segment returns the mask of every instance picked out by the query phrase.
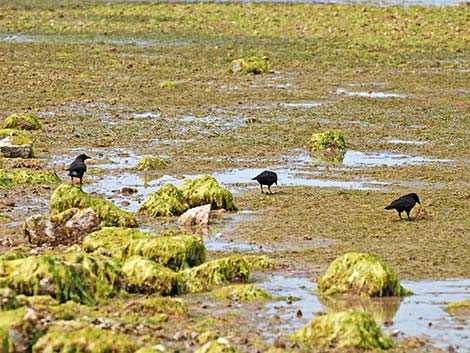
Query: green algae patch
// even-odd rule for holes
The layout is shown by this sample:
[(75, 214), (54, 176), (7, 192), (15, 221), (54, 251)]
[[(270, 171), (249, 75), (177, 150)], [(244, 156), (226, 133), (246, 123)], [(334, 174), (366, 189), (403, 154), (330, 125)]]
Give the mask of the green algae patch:
[(0, 187), (8, 187), (23, 184), (52, 184), (60, 182), (61, 180), (55, 172), (51, 171), (43, 171), (24, 169), (12, 170), (0, 169)]
[(191, 208), (208, 204), (211, 204), (212, 208), (215, 209), (222, 208), (228, 211), (236, 211), (238, 210), (234, 203), (232, 194), (226, 189), (218, 184), (217, 180), (210, 176), (207, 175), (191, 179), (185, 180), (178, 188), (181, 192), (184, 198)]
[(187, 315), (189, 311), (189, 308), (187, 303), (184, 299), (180, 298), (158, 297), (150, 297), (137, 302), (131, 304), (128, 308), (141, 313), (148, 313), (154, 315), (155, 313), (168, 315), (177, 317)]
[(140, 256), (134, 256), (123, 262), (122, 272), (127, 278), (128, 285), (130, 292), (147, 293), (159, 293), (162, 295), (178, 294), (180, 285), (180, 278), (178, 274), (156, 262)]
[(272, 295), (268, 293), (260, 288), (252, 284), (234, 284), (219, 288), (211, 293), (211, 297), (215, 299), (224, 300), (230, 300), (252, 302), (269, 300), (273, 299)]
[(0, 139), (2, 139), (6, 137), (11, 137), (13, 142), (18, 145), (28, 144), (32, 144), (31, 137), (30, 139), (31, 134), (25, 131), (20, 130), (15, 128), (4, 128), (0, 129)]
[(233, 60), (230, 64), (228, 71), (229, 73), (256, 74), (268, 73), (268, 66), (269, 58), (265, 57), (254, 56), (249, 58), (244, 58)]
[(334, 260), (327, 269), (323, 277), (319, 280), (317, 291), (322, 294), (327, 295), (342, 294), (357, 294), (371, 297), (392, 296), (402, 296), (411, 294), (411, 292), (403, 288), (400, 284), (396, 275), (386, 263), (379, 259), (371, 255), (362, 253), (351, 252), (343, 255)]
[(160, 83), (159, 87), (165, 89), (174, 89), (178, 87), (178, 84), (176, 82), (172, 81), (166, 81), (161, 83)]
[(336, 129), (332, 129), (323, 133), (316, 133), (312, 135), (307, 143), (307, 148), (314, 151), (319, 151), (340, 150), (345, 149), (346, 145), (344, 133), (340, 130)]
[(32, 130), (36, 130), (41, 129), (41, 125), (38, 119), (34, 116), (28, 113), (23, 113), (19, 114), (13, 114), (7, 117), (4, 122), (2, 126), (3, 129), (11, 129)]
[(145, 157), (141, 158), (135, 168), (136, 170), (141, 171), (152, 171), (159, 170), (167, 166), (168, 162), (158, 157), (147, 156), (143, 156)]
[(195, 353), (239, 353), (239, 351), (234, 348), (233, 345), (231, 345), (227, 339), (223, 338), (218, 338), (217, 340), (213, 340), (206, 343), (201, 347), (196, 350), (195, 349)]
[(293, 343), (297, 344), (302, 348), (329, 349), (355, 348), (377, 350), (385, 350), (393, 347), (393, 342), (390, 337), (386, 335), (371, 317), (364, 312), (345, 311), (331, 313), (316, 318), (299, 330), (289, 336)]
[(189, 207), (181, 191), (172, 184), (166, 184), (154, 193), (150, 194), (144, 204), (139, 208), (138, 212), (144, 214), (154, 217), (163, 216), (173, 216), (180, 215), (186, 211)]
[(25, 352), (29, 351), (30, 345), (36, 341), (38, 336), (42, 334), (41, 330), (38, 327), (38, 318), (35, 314), (34, 310), (26, 307), (21, 307), (17, 309), (0, 312), (0, 348), (2, 353), (8, 353)]
[(169, 237), (159, 236), (155, 236), (129, 228), (104, 228), (101, 230), (90, 234), (85, 237), (83, 241), (84, 250), (88, 252), (95, 252), (108, 253), (120, 260), (124, 260), (135, 255), (141, 256), (156, 262), (175, 271), (202, 264), (205, 260), (206, 256), (206, 251), (204, 243), (201, 236), (197, 235), (181, 233), (183, 234)]
[(75, 321), (65, 321), (57, 323), (48, 329), (47, 333), (43, 336), (32, 346), (32, 353), (46, 353), (50, 352), (65, 353), (73, 352), (88, 353), (133, 353), (137, 348), (136, 343), (132, 342), (130, 337), (107, 330), (100, 329), (87, 324)]
[(71, 300), (83, 303), (90, 304), (95, 302), (94, 297), (87, 285), (87, 280), (82, 273), (81, 269), (75, 265), (66, 263), (57, 258), (49, 256), (31, 256), (26, 258), (0, 262), (0, 286), (9, 287), (19, 294), (24, 294), (29, 296), (38, 295), (49, 295), (61, 302)]
[(81, 252), (82, 253), (72, 253), (65, 255), (64, 260), (79, 265), (81, 268), (81, 272), (84, 276), (84, 280), (90, 292), (94, 293), (94, 296), (98, 298), (106, 298), (120, 291), (121, 287), (121, 265), (116, 259), (97, 254), (89, 254)]
[(463, 301), (451, 303), (446, 307), (443, 309), (447, 312), (453, 316), (461, 316), (470, 317), (470, 300), (465, 300)]
[(90, 207), (97, 213), (101, 226), (135, 227), (138, 225), (134, 215), (119, 208), (110, 202), (97, 197), (92, 196), (84, 192), (77, 186), (70, 184), (62, 184), (54, 190), (50, 200), (49, 209), (52, 212), (62, 212), (71, 208), (77, 208), (84, 209)]
[(257, 256), (259, 255), (245, 255), (247, 256), (243, 256), (244, 260), (248, 263), (250, 270), (251, 271), (265, 270), (270, 269), (274, 269), (276, 264), (274, 259), (272, 259), (265, 255)]
[(180, 272), (184, 283), (182, 292), (187, 293), (198, 293), (211, 290), (216, 286), (228, 284), (232, 282), (246, 282), (249, 278), (250, 272), (248, 263), (240, 256), (230, 256), (223, 258), (210, 261), (203, 264)]

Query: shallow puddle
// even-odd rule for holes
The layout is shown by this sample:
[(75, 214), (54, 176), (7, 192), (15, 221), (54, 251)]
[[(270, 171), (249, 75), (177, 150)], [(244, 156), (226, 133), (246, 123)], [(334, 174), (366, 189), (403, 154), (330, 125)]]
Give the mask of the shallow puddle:
[[(273, 315), (278, 314), (281, 321), (279, 325), (281, 332), (290, 333), (300, 328), (316, 317), (316, 313), (347, 309), (353, 307), (359, 310), (365, 310), (379, 323), (388, 322), (387, 327), (383, 329), (388, 333), (395, 330), (399, 330), (398, 337), (415, 336), (422, 334), (429, 335), (431, 344), (440, 348), (446, 348), (451, 344), (459, 352), (468, 352), (470, 345), (470, 337), (468, 329), (469, 321), (465, 324), (455, 319), (442, 309), (449, 303), (470, 299), (470, 279), (459, 280), (429, 281), (418, 282), (406, 281), (401, 282), (404, 287), (413, 291), (414, 295), (403, 298), (362, 298), (352, 301), (328, 299), (314, 295), (312, 291), (316, 289), (317, 285), (306, 278), (292, 278), (279, 275), (272, 275), (266, 278), (261, 278), (257, 285), (272, 294), (286, 298), (298, 297), (298, 300), (286, 300), (274, 302), (267, 304), (268, 314)], [(296, 311), (301, 310), (302, 316), (297, 318)]]
[(393, 93), (380, 92), (364, 91), (350, 91), (346, 89), (337, 89), (336, 92), (338, 94), (348, 96), (354, 96), (372, 98), (407, 98), (408, 96), (407, 94)]
[(392, 144), (396, 144), (415, 145), (423, 145), (429, 143), (426, 141), (420, 141), (408, 140), (394, 139), (390, 139), (385, 142)]

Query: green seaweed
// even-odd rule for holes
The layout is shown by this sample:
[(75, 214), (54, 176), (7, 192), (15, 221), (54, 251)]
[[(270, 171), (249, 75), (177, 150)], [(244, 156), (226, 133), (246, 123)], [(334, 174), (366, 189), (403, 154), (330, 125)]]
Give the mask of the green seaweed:
[(172, 216), (179, 215), (185, 212), (189, 207), (181, 192), (173, 184), (166, 184), (154, 193), (150, 194), (144, 204), (139, 208), (138, 212), (144, 214), (154, 217), (161, 216)]
[(154, 293), (156, 292), (162, 295), (170, 295), (179, 293), (180, 281), (180, 275), (158, 263), (149, 259), (139, 256), (134, 256), (123, 262), (122, 272), (127, 278), (128, 287), (131, 292), (148, 293)]
[(207, 175), (185, 180), (178, 188), (182, 195), (191, 208), (208, 204), (211, 204), (212, 208), (215, 209), (222, 208), (228, 211), (238, 211), (233, 201), (233, 195), (226, 189), (218, 184), (215, 178)]
[(250, 302), (255, 301), (261, 301), (270, 300), (273, 298), (272, 295), (252, 284), (234, 284), (219, 288), (211, 293), (211, 297), (215, 299), (233, 300)]
[(36, 117), (28, 113), (21, 113), (19, 114), (13, 114), (8, 116), (5, 120), (2, 127), (4, 129), (13, 129), (32, 130), (36, 130), (41, 129), (41, 125)]
[(248, 263), (250, 270), (250, 271), (254, 271), (270, 269), (274, 269), (276, 265), (276, 261), (271, 258), (270, 258), (266, 255), (246, 255), (242, 258)]
[(88, 324), (76, 321), (59, 321), (48, 329), (47, 333), (43, 336), (32, 346), (32, 353), (64, 353), (77, 352), (84, 353), (133, 353), (137, 348), (137, 344), (131, 340), (131, 338), (122, 334), (118, 334), (108, 330), (99, 329)]
[(293, 343), (298, 344), (300, 347), (322, 349), (336, 349), (353, 348), (379, 350), (388, 349), (394, 346), (393, 342), (390, 337), (386, 335), (370, 316), (364, 312), (347, 311), (330, 313), (316, 318), (300, 329), (289, 336)]
[(249, 58), (244, 58), (233, 60), (230, 64), (228, 71), (230, 73), (256, 74), (268, 73), (268, 66), (269, 58), (265, 57), (254, 56)]
[(181, 272), (184, 287), (181, 292), (196, 293), (212, 290), (215, 286), (224, 285), (234, 281), (239, 282), (246, 282), (249, 278), (250, 272), (248, 263), (240, 256), (231, 256), (210, 261), (198, 266), (187, 269)]
[(307, 143), (308, 148), (314, 151), (339, 150), (345, 149), (346, 145), (344, 133), (340, 130), (336, 129), (332, 129), (327, 131), (323, 133), (316, 133), (312, 134), (312, 135)]
[(42, 171), (23, 169), (14, 169), (12, 170), (0, 169), (0, 187), (8, 187), (23, 184), (51, 184), (60, 182), (61, 179), (59, 177), (55, 172), (51, 171)]
[(155, 297), (146, 298), (142, 300), (132, 303), (128, 308), (139, 312), (150, 313), (153, 315), (156, 313), (179, 317), (188, 314), (189, 308), (187, 302), (183, 298), (179, 298), (159, 297), (153, 296)]
[(101, 226), (135, 227), (137, 226), (137, 222), (135, 216), (128, 212), (122, 210), (110, 202), (88, 194), (83, 191), (77, 186), (70, 184), (62, 184), (54, 190), (50, 200), (49, 208), (51, 212), (62, 212), (71, 208), (78, 208), (82, 209), (90, 207), (97, 213)]
[(167, 166), (168, 162), (158, 157), (147, 156), (143, 156), (139, 161), (135, 168), (136, 170), (141, 171), (152, 171), (161, 169)]
[(20, 305), (17, 299), (16, 294), (12, 289), (8, 288), (0, 288), (0, 310), (2, 311), (14, 309), (18, 308)]
[(1, 347), (5, 349), (0, 352), (5, 353), (13, 353), (27, 351), (42, 332), (38, 327), (38, 317), (30, 314), (35, 312), (26, 307), (21, 307), (16, 309), (0, 312), (0, 339)]
[(463, 301), (450, 303), (443, 309), (447, 312), (453, 316), (461, 316), (470, 317), (470, 300), (465, 300)]
[(412, 293), (401, 286), (396, 275), (390, 267), (383, 261), (371, 255), (362, 253), (351, 252), (343, 255), (334, 260), (330, 265), (323, 276), (318, 283), (318, 292), (325, 295), (330, 295), (342, 293), (357, 294), (373, 297), (378, 296), (403, 296)]
[(85, 237), (83, 241), (83, 247), (85, 251), (92, 252), (101, 252), (108, 253), (120, 260), (124, 260), (133, 255), (138, 255), (147, 258), (176, 271), (189, 267), (196, 266), (204, 262), (206, 257), (206, 250), (203, 242), (201, 236), (191, 234), (181, 233), (181, 235), (169, 237), (159, 236), (153, 236), (149, 234), (135, 230), (126, 228), (104, 228), (101, 230), (90, 234)]

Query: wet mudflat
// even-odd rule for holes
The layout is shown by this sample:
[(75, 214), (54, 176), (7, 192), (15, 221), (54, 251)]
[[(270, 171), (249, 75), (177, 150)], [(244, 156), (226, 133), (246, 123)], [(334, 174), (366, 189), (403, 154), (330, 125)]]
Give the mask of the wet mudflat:
[[(412, 349), (420, 352), (452, 346), (459, 352), (468, 352), (468, 323), (454, 319), (441, 309), (448, 302), (469, 299), (470, 174), (468, 92), (469, 83), (468, 6), (436, 7), (377, 7), (364, 5), (192, 4), (81, 3), (73, 8), (58, 1), (2, 3), (0, 21), (0, 117), (28, 110), (44, 123), (34, 142), (35, 155), (45, 168), (54, 170), (67, 182), (66, 167), (80, 152), (92, 155), (83, 190), (104, 197), (127, 211), (135, 212), (150, 194), (168, 182), (177, 185), (189, 178), (208, 173), (231, 191), (241, 212), (215, 217), (204, 237), (210, 259), (229, 254), (266, 254), (276, 260), (277, 268), (254, 276), (256, 284), (274, 295), (301, 298), (263, 304), (221, 303), (204, 296), (188, 298), (194, 316), (190, 322), (176, 322), (172, 328), (163, 327), (159, 340), (169, 351), (197, 349), (181, 338), (203, 328), (233, 339), (240, 351), (265, 351), (280, 336), (289, 334), (332, 306), (343, 304), (322, 302), (313, 292), (316, 282), (331, 261), (347, 251), (369, 252), (386, 260), (415, 295), (382, 306), (373, 305), (388, 333), (398, 329), (397, 342), (415, 335), (424, 343)], [(20, 234), (25, 217), (46, 212), (54, 185), (1, 188), (0, 215), (7, 217), (1, 225), (2, 251), (27, 244)], [(342, 159), (330, 161), (311, 154), (305, 146), (311, 134), (338, 127), (345, 132), (348, 147)], [(382, 209), (391, 201), (407, 192), (418, 192), (427, 214), (424, 219), (400, 222), (396, 212)], [(271, 71), (262, 75), (231, 75), (226, 71), (232, 59), (254, 55), (268, 55)], [(279, 183), (271, 195), (260, 193), (259, 185), (250, 179), (265, 169), (278, 171)], [(161, 171), (139, 172), (133, 168), (146, 155), (157, 156), (169, 162)], [(174, 225), (175, 218), (142, 221), (141, 229), (151, 231)], [(131, 195), (121, 192), (126, 186), (138, 190)], [(245, 332), (239, 322), (247, 323)], [(296, 317), (297, 308), (304, 316)]]

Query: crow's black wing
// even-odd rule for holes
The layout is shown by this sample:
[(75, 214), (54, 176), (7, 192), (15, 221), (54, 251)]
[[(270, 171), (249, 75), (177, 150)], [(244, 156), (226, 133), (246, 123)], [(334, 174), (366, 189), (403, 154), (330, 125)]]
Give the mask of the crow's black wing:
[(399, 209), (405, 209), (413, 206), (415, 202), (413, 198), (408, 196), (404, 196), (394, 201), (388, 206), (387, 205), (387, 209), (394, 209), (392, 208)]
[(80, 161), (75, 161), (73, 162), (72, 162), (67, 170), (69, 171), (69, 175), (72, 176), (83, 176), (87, 169), (86, 164)]

